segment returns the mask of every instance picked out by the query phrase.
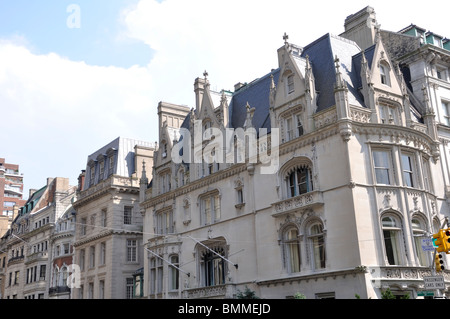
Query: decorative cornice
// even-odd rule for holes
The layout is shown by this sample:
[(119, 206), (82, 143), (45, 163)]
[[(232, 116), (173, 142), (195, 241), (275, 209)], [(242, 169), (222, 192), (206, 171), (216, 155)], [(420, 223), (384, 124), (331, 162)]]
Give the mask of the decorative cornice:
[(81, 206), (86, 204), (102, 196), (109, 194), (111, 190), (122, 193), (126, 193), (139, 194), (139, 179), (137, 178), (117, 176), (118, 175), (112, 175), (107, 179), (82, 191), (77, 197), (77, 200), (73, 203), (73, 207), (77, 209)]
[(92, 236), (87, 237), (74, 242), (72, 246), (77, 247), (93, 241), (109, 236), (112, 234), (113, 234), (113, 230), (106, 230), (108, 231), (103, 231)]
[(313, 280), (323, 279), (325, 280), (329, 278), (335, 279), (339, 276), (345, 277), (349, 275), (355, 276), (359, 274), (363, 274), (366, 272), (357, 267), (353, 269), (342, 270), (338, 271), (321, 272), (305, 275), (292, 275), (288, 277), (274, 279), (261, 281), (257, 281), (256, 284), (259, 286), (265, 285), (266, 286), (274, 285), (275, 286), (279, 284), (283, 285), (287, 283), (306, 281)]

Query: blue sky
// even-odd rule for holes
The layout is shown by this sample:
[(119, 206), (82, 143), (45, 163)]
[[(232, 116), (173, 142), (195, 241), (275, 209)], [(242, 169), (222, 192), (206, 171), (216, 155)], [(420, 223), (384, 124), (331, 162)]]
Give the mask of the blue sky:
[[(0, 141), (0, 156), (10, 163), (19, 164), (24, 177), (25, 190), (24, 197), (28, 198), (28, 189), (44, 187), (47, 177), (69, 177), (71, 185), (76, 185), (78, 174), (85, 168), (87, 157), (119, 136), (153, 142), (158, 139), (157, 118), (157, 106), (160, 101), (194, 106), (193, 81), (207, 70), (212, 89), (232, 90), (235, 83), (252, 81), (278, 67), (277, 50), (284, 42), (282, 37), (286, 31), (290, 42), (304, 47), (328, 32), (338, 35), (343, 32), (345, 17), (369, 5), (374, 8), (382, 30), (398, 31), (412, 23), (445, 36), (450, 36), (448, 17), (450, 6), (448, 1), (432, 1), (429, 5), (433, 7), (425, 11), (423, 2), (409, 2), (407, 7), (400, 1), (377, 0), (371, 4), (364, 0), (344, 1), (326, 0), (311, 2), (288, 0), (12, 0), (0, 0), (0, 109), (2, 137)], [(68, 22), (74, 12), (66, 10), (73, 4), (79, 9), (79, 27), (69, 27)]]
[[(121, 23), (121, 9), (133, 6), (139, 1), (135, 0), (81, 0), (77, 1), (65, 0), (44, 0), (40, 1), (20, 0), (1, 0), (0, 5), (0, 37), (24, 37), (35, 54), (44, 54), (55, 52), (74, 61), (84, 61), (89, 64), (102, 66), (113, 65), (126, 68), (136, 64), (142, 66), (148, 64), (151, 59), (152, 50), (141, 41), (118, 36), (124, 27)], [(67, 11), (70, 4), (76, 4), (80, 10), (80, 27), (68, 28), (67, 21), (75, 11)]]

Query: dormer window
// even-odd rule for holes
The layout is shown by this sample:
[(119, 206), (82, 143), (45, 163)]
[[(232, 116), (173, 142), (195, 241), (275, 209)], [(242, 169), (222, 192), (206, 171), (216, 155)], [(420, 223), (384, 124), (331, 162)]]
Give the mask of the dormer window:
[(294, 75), (292, 74), (287, 77), (287, 90), (288, 94), (290, 94), (294, 92)]
[(99, 180), (102, 180), (103, 179), (104, 171), (104, 163), (105, 165), (104, 161), (101, 161), (99, 164)]
[(93, 164), (90, 168), (90, 185), (93, 185), (95, 182), (95, 165)]
[(390, 86), (389, 69), (386, 65), (382, 64), (380, 64), (380, 75), (381, 83), (385, 85)]
[(163, 145), (163, 149), (162, 158), (166, 158), (167, 156), (167, 143), (164, 143)]
[(436, 65), (436, 77), (441, 80), (446, 81), (447, 81), (448, 74), (447, 73), (447, 68), (440, 66)]
[(109, 174), (110, 176), (113, 172), (114, 168), (114, 158), (115, 157), (111, 156), (109, 158)]

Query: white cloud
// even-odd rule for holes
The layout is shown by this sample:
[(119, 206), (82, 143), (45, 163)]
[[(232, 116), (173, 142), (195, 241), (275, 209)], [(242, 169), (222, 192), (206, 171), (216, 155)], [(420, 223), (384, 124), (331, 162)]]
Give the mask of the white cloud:
[(1, 40), (0, 45), (0, 83), (0, 103), (2, 122), (2, 141), (0, 145), (0, 156), (5, 157), (7, 161), (19, 164), (25, 176), (26, 188), (37, 188), (43, 186), (47, 177), (70, 177), (72, 185), (76, 183), (76, 178), (85, 165), (87, 156), (115, 138), (121, 136), (153, 141), (157, 133), (151, 131), (157, 124), (153, 98), (154, 94), (148, 69), (136, 66), (126, 69), (112, 66), (106, 67), (92, 66), (82, 62), (73, 62), (54, 53), (43, 55), (33, 54), (24, 44), (11, 41)]
[[(186, 94), (169, 94), (174, 88), (181, 93), (191, 91), (194, 78), (202, 75), (204, 68), (209, 72), (212, 87), (217, 85), (219, 89), (232, 89), (235, 83), (251, 81), (268, 73), (273, 68), (278, 68), (276, 50), (283, 45), (282, 37), (285, 31), (290, 36), (289, 41), (301, 46), (305, 46), (328, 32), (338, 35), (344, 31), (344, 22), (346, 17), (368, 6), (367, 0), (357, 0), (345, 3), (327, 0), (309, 2), (286, 0), (273, 1), (269, 0), (229, 0), (225, 1), (211, 0), (167, 0), (160, 2), (153, 0), (142, 0), (136, 6), (125, 13), (123, 19), (128, 29), (128, 36), (143, 41), (155, 50), (155, 55), (149, 66), (151, 73), (156, 75), (165, 86), (159, 92), (168, 94), (161, 95), (162, 99), (186, 98)], [(393, 31), (397, 31), (413, 22), (419, 24), (430, 24), (428, 28), (439, 28), (441, 33), (447, 30), (444, 15), (442, 24), (435, 24), (438, 17), (425, 19), (420, 6), (410, 6), (386, 0), (379, 0), (372, 5), (377, 13), (377, 18), (382, 28)], [(436, 5), (441, 8), (449, 7), (448, 3), (443, 2)], [(190, 103), (192, 98), (188, 101), (172, 101), (176, 103)], [(164, 89), (170, 86), (170, 91)]]

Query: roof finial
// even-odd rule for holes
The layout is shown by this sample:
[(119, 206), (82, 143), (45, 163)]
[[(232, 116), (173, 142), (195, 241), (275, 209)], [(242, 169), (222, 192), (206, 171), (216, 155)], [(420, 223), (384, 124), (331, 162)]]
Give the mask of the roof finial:
[(203, 74), (203, 75), (205, 78), (205, 80), (207, 80), (208, 74), (209, 73), (205, 70)]
[(283, 38), (285, 45), (288, 44), (287, 39), (288, 41), (289, 37), (286, 33), (286, 31), (283, 36)]

